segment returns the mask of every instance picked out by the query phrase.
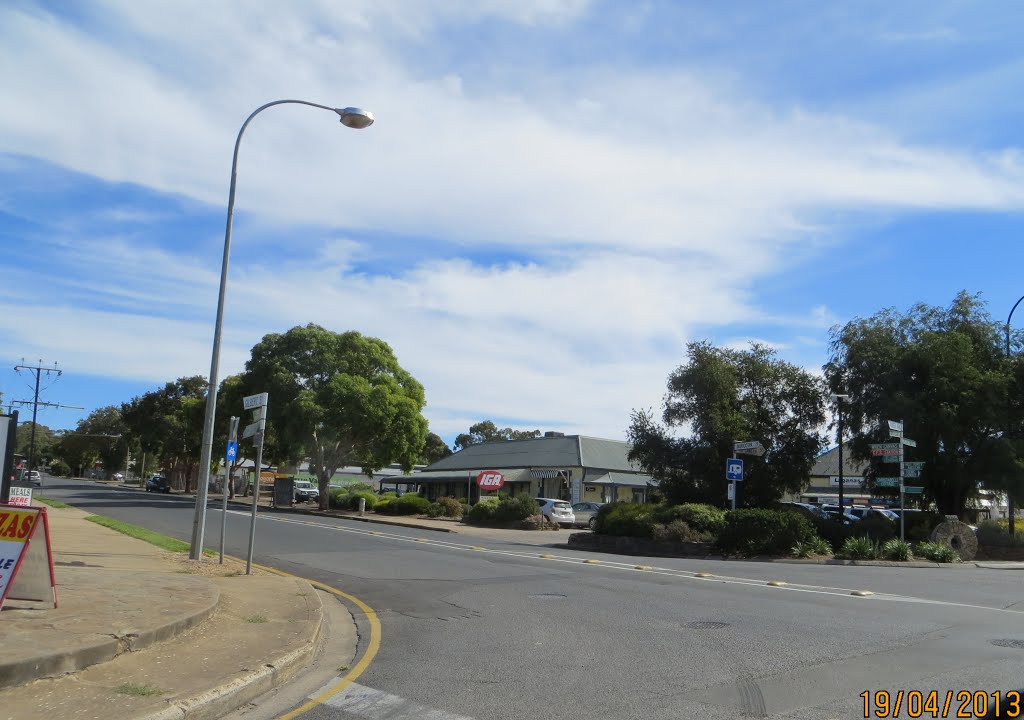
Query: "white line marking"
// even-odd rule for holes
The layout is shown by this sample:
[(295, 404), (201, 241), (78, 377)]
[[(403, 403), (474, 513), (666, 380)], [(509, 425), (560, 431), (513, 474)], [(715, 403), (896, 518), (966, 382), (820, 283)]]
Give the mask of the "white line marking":
[(430, 708), (392, 694), (370, 688), (353, 682), (337, 695), (326, 701), (327, 705), (347, 713), (371, 720), (474, 720), (469, 717)]

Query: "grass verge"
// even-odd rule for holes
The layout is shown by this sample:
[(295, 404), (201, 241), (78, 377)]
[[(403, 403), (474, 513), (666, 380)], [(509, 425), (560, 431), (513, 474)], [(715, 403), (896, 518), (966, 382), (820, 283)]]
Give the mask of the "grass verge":
[(36, 495), (32, 498), (50, 507), (58, 509), (70, 508), (72, 506), (56, 500), (49, 499), (39, 495)]
[[(171, 552), (187, 552), (191, 549), (189, 543), (152, 531), (142, 527), (103, 516), (91, 515), (85, 519), (129, 536), (149, 543)], [(211, 556), (216, 555), (215, 551), (208, 548), (204, 550), (204, 555)]]
[(130, 683), (124, 683), (116, 688), (116, 693), (139, 697), (145, 697), (162, 694), (163, 691), (158, 688), (149, 685)]

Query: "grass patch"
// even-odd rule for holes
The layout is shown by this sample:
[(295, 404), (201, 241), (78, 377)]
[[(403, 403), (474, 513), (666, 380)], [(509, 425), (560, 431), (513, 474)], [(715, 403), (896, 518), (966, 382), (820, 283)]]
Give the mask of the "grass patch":
[(124, 683), (116, 688), (116, 692), (120, 694), (141, 697), (145, 697), (162, 694), (163, 692), (161, 689), (148, 685), (132, 683)]
[[(169, 551), (187, 553), (190, 549), (189, 543), (158, 533), (142, 527), (103, 516), (91, 515), (85, 519), (89, 521), (116, 531), (134, 538), (139, 539)], [(204, 549), (204, 555), (211, 556), (216, 554), (212, 549)]]
[(58, 509), (62, 509), (71, 508), (72, 506), (56, 500), (49, 499), (39, 495), (34, 495), (33, 499), (37, 500), (47, 506)]
[(257, 615), (252, 615), (246, 618), (246, 622), (253, 624), (260, 624), (267, 623), (268, 619), (263, 615), (255, 614)]

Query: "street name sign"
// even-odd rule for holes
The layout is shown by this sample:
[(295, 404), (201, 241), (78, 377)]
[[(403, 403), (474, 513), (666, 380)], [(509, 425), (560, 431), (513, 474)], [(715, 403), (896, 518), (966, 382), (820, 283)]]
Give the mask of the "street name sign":
[(899, 487), (900, 483), (900, 477), (877, 477), (874, 484), (878, 487)]
[(764, 455), (765, 449), (760, 441), (754, 441), (739, 441), (734, 443), (734, 452), (737, 454), (748, 454), (757, 456)]
[(903, 490), (904, 494), (923, 494), (923, 486), (904, 486)]
[(249, 396), (243, 398), (243, 408), (246, 410), (252, 410), (262, 406), (266, 406), (268, 403), (268, 393), (266, 392), (261, 393)]
[(902, 468), (902, 475), (906, 478), (918, 478), (923, 470), (924, 462), (904, 462)]
[(909, 438), (901, 437), (901, 441), (903, 445), (911, 447), (917, 447), (916, 441)]

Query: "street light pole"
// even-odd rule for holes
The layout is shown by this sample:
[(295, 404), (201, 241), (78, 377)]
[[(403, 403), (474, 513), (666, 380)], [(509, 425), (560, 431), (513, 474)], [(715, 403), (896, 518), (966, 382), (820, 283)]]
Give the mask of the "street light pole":
[(845, 394), (832, 394), (831, 397), (837, 401), (837, 411), (838, 419), (837, 424), (838, 446), (838, 499), (840, 522), (842, 522), (844, 515), (843, 502), (844, 504), (844, 469), (843, 446), (843, 401), (849, 399), (849, 395)]
[(251, 113), (240, 128), (234, 145), (218, 301), (214, 332), (212, 355), (200, 457), (199, 478), (190, 551), (190, 559), (201, 561), (205, 527), (205, 516), (212, 452), (212, 446), (215, 417), (220, 352), (234, 206), (236, 190), (237, 170), (240, 142), (249, 123), (262, 111), (273, 106), (284, 104), (300, 104), (336, 113), (344, 126), (354, 129), (362, 129), (370, 126), (374, 121), (373, 113), (354, 107), (340, 109), (301, 100), (278, 100), (264, 104)]
[[(1005, 352), (1008, 359), (1011, 357), (1011, 343), (1010, 338), (1012, 317), (1014, 312), (1024, 299), (1023, 295), (1013, 306), (1008, 316), (1005, 328)], [(1015, 510), (1013, 497), (1008, 486), (1007, 491), (1008, 515), (1008, 531), (1012, 538), (1015, 533)]]

